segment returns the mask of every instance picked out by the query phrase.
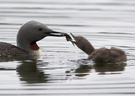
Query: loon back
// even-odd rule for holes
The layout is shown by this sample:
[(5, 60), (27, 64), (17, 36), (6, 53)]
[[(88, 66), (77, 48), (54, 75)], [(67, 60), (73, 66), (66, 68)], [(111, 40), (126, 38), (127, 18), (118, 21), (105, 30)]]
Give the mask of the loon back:
[(23, 56), (27, 56), (28, 54), (26, 51), (14, 45), (8, 43), (2, 42), (0, 42), (0, 58), (9, 57)]
[(113, 47), (109, 49), (105, 48), (101, 48), (97, 49), (93, 52), (91, 52), (93, 53), (89, 55), (88, 59), (90, 59), (95, 62), (107, 62), (112, 63), (116, 62), (127, 61), (127, 59), (126, 55), (124, 51), (118, 48)]

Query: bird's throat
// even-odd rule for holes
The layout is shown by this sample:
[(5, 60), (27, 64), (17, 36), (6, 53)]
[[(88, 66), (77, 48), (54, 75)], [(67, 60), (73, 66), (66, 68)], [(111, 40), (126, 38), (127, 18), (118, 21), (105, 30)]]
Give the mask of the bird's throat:
[(39, 50), (39, 46), (35, 43), (37, 42), (32, 43), (30, 44), (30, 48), (33, 50)]

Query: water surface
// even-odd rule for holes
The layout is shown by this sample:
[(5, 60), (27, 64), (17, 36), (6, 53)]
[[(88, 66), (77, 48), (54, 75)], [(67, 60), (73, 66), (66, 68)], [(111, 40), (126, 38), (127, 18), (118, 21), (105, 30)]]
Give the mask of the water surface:
[(8, 42), (16, 45), (16, 35), (20, 27), (26, 22), (31, 20), (35, 20), (46, 24), (50, 28), (54, 30), (69, 33), (71, 32), (75, 35), (81, 35), (85, 37), (92, 43), (95, 48), (105, 47), (109, 48), (112, 46), (117, 47), (123, 49), (126, 53), (129, 60), (125, 63), (117, 64), (113, 64), (97, 65), (90, 61), (86, 60), (87, 56), (86, 54), (76, 47), (75, 47), (69, 42), (67, 42), (65, 38), (51, 37), (47, 37), (40, 41), (38, 43), (41, 48), (43, 52), (41, 60), (33, 60), (11, 61), (4, 61), (0, 62), (0, 95), (5, 96), (7, 95), (12, 96), (45, 96), (43, 95), (52, 96), (91, 96), (89, 95), (98, 96), (135, 96), (135, 80), (134, 73), (135, 65), (134, 61), (135, 55), (135, 43), (134, 45), (135, 37), (135, 0), (93, 0), (95, 1), (87, 0), (67, 0), (69, 1), (61, 0), (18, 0), (20, 1), (12, 0), (0, 0), (0, 41), (4, 42)]

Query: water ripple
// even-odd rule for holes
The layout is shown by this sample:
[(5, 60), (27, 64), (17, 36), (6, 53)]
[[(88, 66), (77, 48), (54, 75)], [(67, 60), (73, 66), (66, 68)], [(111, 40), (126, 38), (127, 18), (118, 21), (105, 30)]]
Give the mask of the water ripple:
[(1, 76), (0, 83), (0, 95), (5, 96), (42, 96), (46, 95), (55, 96), (91, 96), (134, 96), (135, 92), (134, 72), (135, 66), (134, 60), (135, 56), (135, 43), (134, 45), (135, 37), (135, 28), (134, 24), (135, 18), (135, 0), (93, 0), (95, 1), (87, 0), (70, 0), (66, 1), (60, 0), (43, 0), (22, 0), (18, 1), (14, 0), (0, 0), (0, 31), (1, 33), (0, 40), (4, 42), (8, 42), (16, 45), (16, 35), (21, 25), (30, 20), (36, 20), (46, 24), (50, 28), (57, 31), (66, 32), (69, 34), (70, 32), (76, 35), (81, 35), (85, 37), (92, 43), (95, 48), (106, 47), (110, 48), (112, 46), (117, 47), (122, 49), (126, 52), (128, 59), (127, 63), (115, 64), (111, 64), (97, 65), (93, 62), (89, 60), (85, 60), (88, 56), (75, 46), (65, 40), (65, 38), (57, 38), (47, 37), (41, 41), (38, 42), (39, 46), (41, 46), (43, 51), (42, 60), (32, 60), (10, 61), (4, 61), (0, 63), (0, 72)]

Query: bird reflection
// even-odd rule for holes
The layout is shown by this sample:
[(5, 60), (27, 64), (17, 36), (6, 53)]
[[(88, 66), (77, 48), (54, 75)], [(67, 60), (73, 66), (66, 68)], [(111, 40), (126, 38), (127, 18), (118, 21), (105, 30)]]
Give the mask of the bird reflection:
[(21, 66), (20, 64), (17, 68), (17, 71), (20, 77), (21, 82), (22, 81), (26, 81), (28, 83), (44, 83), (48, 81), (46, 78), (49, 76), (44, 75), (44, 73), (40, 70), (37, 68), (37, 60), (23, 60), (25, 61), (21, 61)]
[(125, 67), (127, 64), (123, 62), (119, 62), (121, 63), (114, 63), (116, 64), (112, 63), (108, 64), (109, 63), (100, 64), (96, 63), (96, 65), (95, 63), (93, 67), (96, 71), (97, 72), (101, 72), (99, 73), (104, 74), (106, 72), (113, 72), (124, 71), (125, 69)]
[[(109, 72), (117, 74), (121, 72), (119, 71), (124, 71), (126, 64), (127, 63), (111, 64), (112, 63), (108, 64), (109, 63), (102, 64), (94, 63), (86, 61), (84, 63), (84, 60), (78, 62), (77, 68), (76, 68), (72, 70), (72, 67), (69, 72), (68, 70), (67, 73), (63, 75), (64, 74), (59, 73), (58, 75), (57, 73), (45, 74), (46, 73), (42, 71), (44, 70), (40, 70), (42, 69), (37, 67), (37, 66), (39, 62), (38, 60), (22, 60), (20, 65), (17, 67), (17, 71), (21, 81), (25, 81), (27, 83), (46, 83), (51, 81), (56, 82), (54, 81), (64, 80), (64, 81), (70, 78), (71, 76), (72, 78), (73, 72), (76, 77), (84, 77), (91, 74), (93, 72), (98, 72), (100, 74), (106, 74), (106, 72)], [(51, 72), (51, 70), (55, 71), (52, 69), (50, 69)]]
[(92, 66), (88, 65), (81, 65), (75, 70), (76, 76), (82, 77), (88, 75), (90, 71), (92, 68)]
[(113, 73), (118, 74), (121, 72), (119, 71), (124, 71), (126, 65), (127, 64), (123, 62), (119, 63), (114, 63), (116, 64), (112, 63), (105, 63), (103, 64), (99, 63), (95, 63), (89, 62), (89, 63), (88, 65), (88, 61), (86, 65), (83, 61), (84, 64), (82, 64), (82, 61), (80, 65), (79, 63), (79, 67), (76, 68), (74, 72), (75, 72), (75, 76), (82, 77), (88, 75), (92, 72), (94, 72), (91, 70), (95, 70), (95, 72), (99, 72), (99, 74), (105, 74), (107, 72), (113, 72), (111, 73), (115, 72)]

